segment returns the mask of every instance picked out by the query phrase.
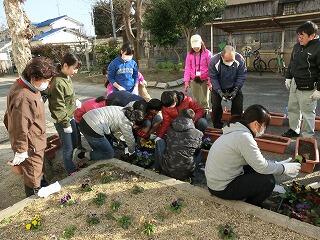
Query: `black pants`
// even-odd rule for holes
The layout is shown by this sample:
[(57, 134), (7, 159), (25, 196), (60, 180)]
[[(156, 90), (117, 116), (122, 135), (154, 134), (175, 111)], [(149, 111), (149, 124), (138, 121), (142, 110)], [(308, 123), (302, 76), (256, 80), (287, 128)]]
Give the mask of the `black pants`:
[[(216, 128), (221, 128), (223, 127), (223, 123), (221, 121), (223, 110), (221, 104), (222, 99), (219, 94), (215, 91), (212, 91), (211, 97), (212, 109), (212, 118), (213, 126)], [(243, 111), (243, 95), (241, 90), (239, 90), (236, 95), (232, 102), (231, 112), (231, 116), (241, 116), (241, 115)], [(232, 90), (231, 89), (227, 92), (231, 92)], [(226, 91), (228, 90), (223, 90)]]
[(237, 177), (230, 183), (228, 185), (224, 190), (220, 191), (216, 191), (209, 189), (210, 193), (220, 198), (230, 200), (244, 200), (248, 203), (259, 206), (261, 206), (262, 202), (271, 195), (273, 190), (275, 186), (275, 179), (273, 175), (260, 174), (256, 172), (248, 165), (244, 167), (244, 174)]

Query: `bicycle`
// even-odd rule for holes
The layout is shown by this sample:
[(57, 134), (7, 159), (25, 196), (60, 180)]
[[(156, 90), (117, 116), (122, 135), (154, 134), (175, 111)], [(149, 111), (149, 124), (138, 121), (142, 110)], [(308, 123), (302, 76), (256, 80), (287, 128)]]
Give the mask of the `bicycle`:
[(261, 55), (259, 51), (261, 48), (261, 47), (252, 52), (252, 54), (255, 58), (255, 60), (253, 62), (253, 66), (256, 71), (260, 72), (260, 74), (264, 71), (268, 70), (267, 69), (267, 65), (265, 61), (261, 59)]
[(284, 52), (281, 52), (280, 48), (279, 48), (275, 50), (276, 57), (269, 60), (268, 63), (268, 70), (269, 68), (272, 72), (276, 72), (281, 73), (282, 76), (284, 76), (286, 72), (285, 62), (283, 56)]

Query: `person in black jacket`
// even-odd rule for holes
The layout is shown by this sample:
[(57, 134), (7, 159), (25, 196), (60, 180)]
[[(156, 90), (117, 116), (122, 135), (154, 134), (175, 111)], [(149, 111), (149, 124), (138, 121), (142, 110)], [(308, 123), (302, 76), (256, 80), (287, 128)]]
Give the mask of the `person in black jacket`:
[(303, 116), (302, 137), (311, 137), (314, 135), (315, 121), (315, 111), (317, 104), (317, 100), (320, 99), (320, 42), (319, 37), (317, 34), (318, 26), (309, 20), (297, 28), (298, 40), (299, 42), (294, 46), (286, 75), (285, 85), (289, 92), (288, 109), (289, 125), (290, 129), (281, 136), (288, 137), (296, 137), (300, 136), (301, 116)]

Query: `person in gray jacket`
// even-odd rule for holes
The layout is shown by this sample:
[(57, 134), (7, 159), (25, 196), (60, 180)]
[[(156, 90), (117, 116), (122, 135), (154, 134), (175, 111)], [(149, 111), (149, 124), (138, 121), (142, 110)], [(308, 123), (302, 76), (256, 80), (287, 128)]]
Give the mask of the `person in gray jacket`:
[(205, 173), (207, 181), (207, 185), (211, 194), (224, 199), (233, 200), (243, 200), (254, 205), (261, 206), (262, 202), (270, 196), (275, 186), (275, 180), (274, 175), (280, 175), (285, 174), (291, 177), (296, 177), (301, 167), (300, 163), (290, 163), (291, 158), (280, 162), (267, 160), (263, 156), (254, 138), (263, 135), (266, 128), (270, 120), (270, 114), (262, 105), (252, 105), (245, 110), (239, 122), (232, 123), (223, 129), (223, 135), (216, 140), (209, 151), (205, 169)]
[(124, 108), (119, 106), (108, 106), (100, 108), (94, 109), (84, 114), (82, 119), (79, 125), (80, 130), (83, 134), (93, 151), (84, 153), (84, 156), (77, 156), (80, 158), (86, 157), (87, 159), (94, 160), (111, 159), (114, 155), (114, 151), (112, 147), (112, 143), (109, 141), (111, 133), (121, 132), (123, 136), (128, 147), (129, 155), (133, 154), (135, 151), (135, 139), (132, 131), (132, 127), (135, 122), (138, 122), (143, 120), (145, 113), (140, 110), (135, 110), (131, 107)]

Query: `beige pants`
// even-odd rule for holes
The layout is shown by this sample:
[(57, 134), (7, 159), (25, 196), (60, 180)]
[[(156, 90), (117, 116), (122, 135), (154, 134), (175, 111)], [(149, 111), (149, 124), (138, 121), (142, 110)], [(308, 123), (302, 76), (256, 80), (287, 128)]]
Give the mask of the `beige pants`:
[(316, 114), (315, 111), (317, 105), (317, 101), (309, 99), (314, 90), (308, 91), (301, 91), (296, 88), (296, 84), (294, 80), (292, 80), (290, 89), (288, 105), (288, 109), (289, 125), (292, 130), (299, 134), (300, 130), (302, 117), (303, 117), (302, 132), (302, 137), (311, 137), (314, 135), (315, 121)]
[(209, 108), (209, 99), (210, 91), (208, 88), (206, 80), (201, 83), (196, 83), (195, 81), (191, 81), (191, 83), (190, 84), (193, 97), (205, 110), (208, 110)]
[(149, 94), (145, 85), (141, 84), (139, 84), (138, 87), (139, 96), (141, 96), (144, 100), (148, 102), (149, 101), (151, 100), (151, 96)]

